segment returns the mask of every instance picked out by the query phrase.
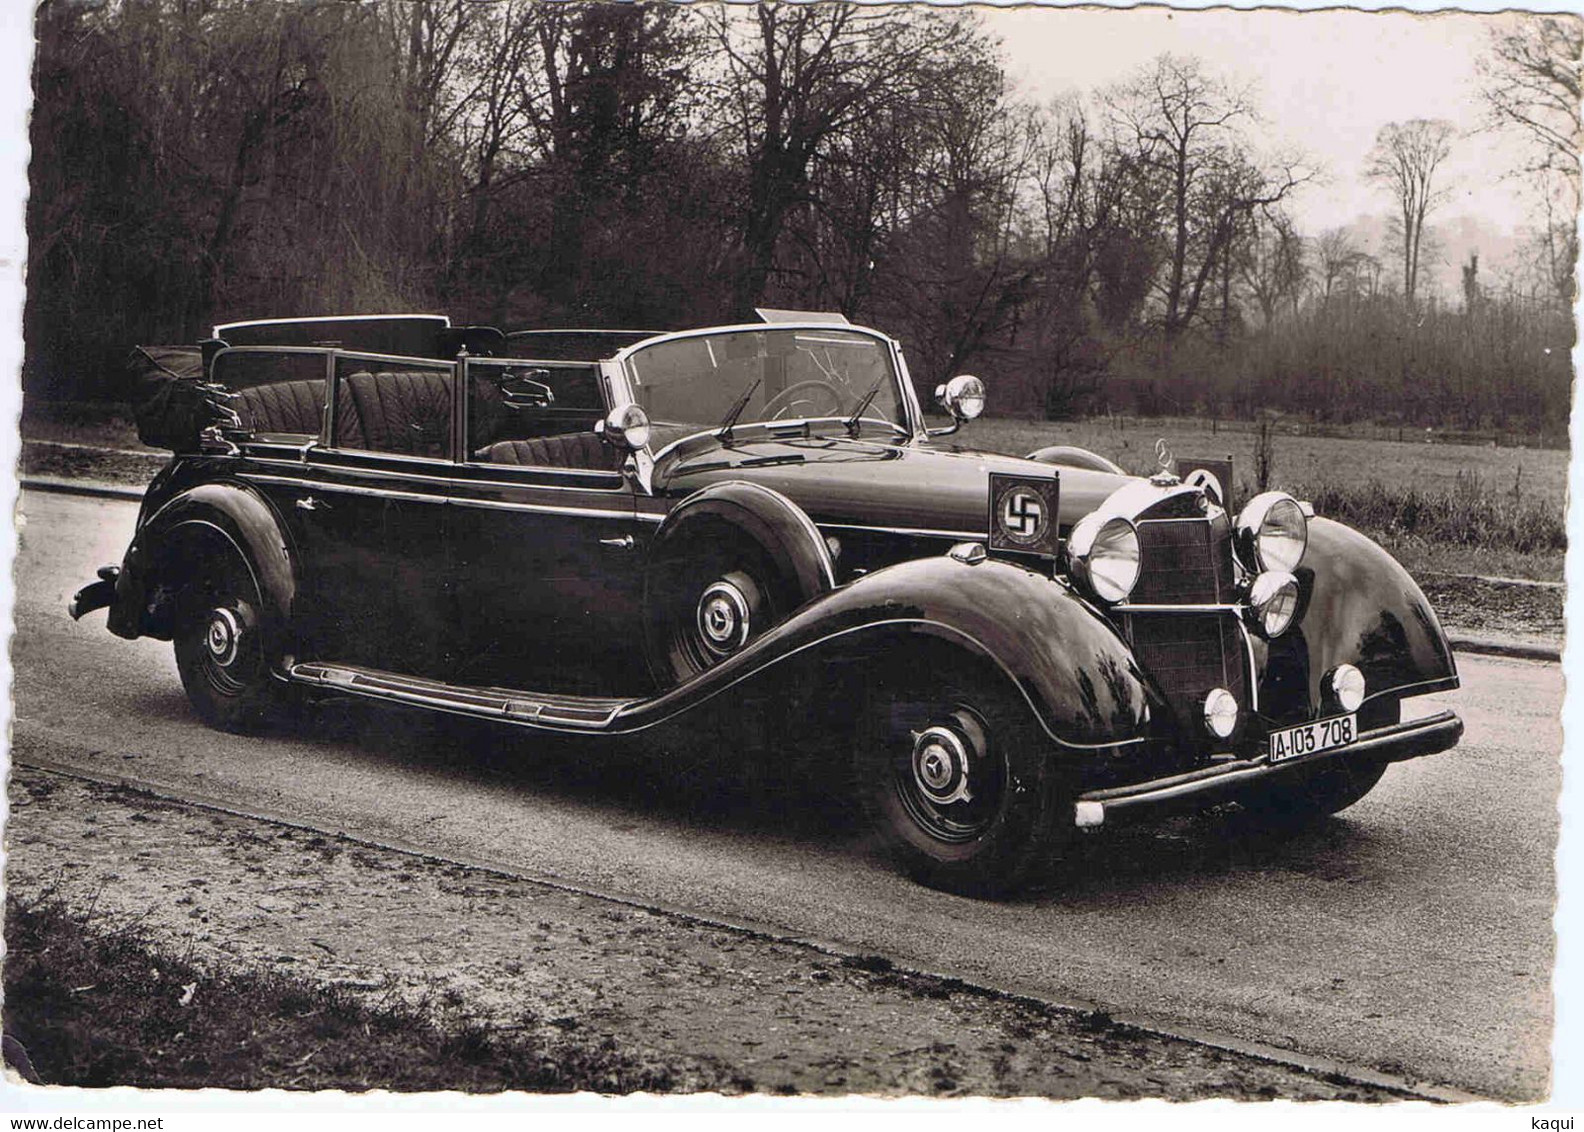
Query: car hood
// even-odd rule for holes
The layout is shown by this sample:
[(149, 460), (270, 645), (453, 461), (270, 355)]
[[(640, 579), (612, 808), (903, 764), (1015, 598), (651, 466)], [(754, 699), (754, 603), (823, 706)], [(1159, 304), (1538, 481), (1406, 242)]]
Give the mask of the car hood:
[(1045, 477), (1060, 471), (1060, 526), (1067, 528), (1133, 479), (1124, 476), (916, 442), (847, 437), (741, 438), (727, 447), (708, 435), (689, 439), (661, 458), (656, 469), (656, 487), (665, 497), (678, 498), (720, 480), (749, 480), (782, 493), (803, 508), (816, 522), (934, 533), (978, 540), (986, 537), (989, 521), (989, 476), (991, 472)]

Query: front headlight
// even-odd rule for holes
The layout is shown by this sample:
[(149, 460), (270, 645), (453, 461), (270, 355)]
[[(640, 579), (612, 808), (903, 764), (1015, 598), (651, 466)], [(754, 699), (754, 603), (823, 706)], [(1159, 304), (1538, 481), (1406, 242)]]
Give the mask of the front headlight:
[(1271, 491), (1255, 496), (1242, 510), (1236, 522), (1236, 544), (1246, 566), (1255, 572), (1274, 571), (1292, 573), (1302, 561), (1307, 545), (1307, 522), (1300, 504), (1285, 492)]
[(1092, 594), (1107, 603), (1121, 602), (1131, 593), (1138, 580), (1141, 567), (1141, 556), (1137, 530), (1129, 520), (1119, 517), (1104, 519), (1093, 513), (1076, 523), (1069, 540), (1069, 552), (1075, 576)]

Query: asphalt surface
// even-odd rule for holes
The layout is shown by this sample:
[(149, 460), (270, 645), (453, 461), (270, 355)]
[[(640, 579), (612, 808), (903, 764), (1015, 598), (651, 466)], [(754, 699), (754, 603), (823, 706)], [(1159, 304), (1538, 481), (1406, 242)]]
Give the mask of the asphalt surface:
[(74, 625), (63, 610), (70, 593), (123, 553), (136, 512), (130, 504), (24, 492), (17, 576), (13, 757), (432, 854), (889, 957), (910, 966), (1059, 1002), (1093, 1006), (1181, 1033), (1223, 1035), (1486, 1096), (1535, 1100), (1548, 1091), (1562, 676), (1558, 666), (1517, 659), (1463, 657), (1461, 691), (1412, 702), (1413, 715), (1449, 706), (1463, 714), (1468, 734), (1455, 752), (1394, 766), (1370, 797), (1317, 830), (1285, 843), (1260, 839), (1224, 816), (1085, 837), (1043, 886), (1016, 901), (985, 904), (916, 887), (876, 854), (838, 792), (743, 789), (732, 763), (709, 769), (684, 753), (555, 744), (497, 729), (354, 705), (321, 707), (288, 731), (245, 739), (205, 730), (188, 710), (167, 644), (111, 638), (97, 613)]

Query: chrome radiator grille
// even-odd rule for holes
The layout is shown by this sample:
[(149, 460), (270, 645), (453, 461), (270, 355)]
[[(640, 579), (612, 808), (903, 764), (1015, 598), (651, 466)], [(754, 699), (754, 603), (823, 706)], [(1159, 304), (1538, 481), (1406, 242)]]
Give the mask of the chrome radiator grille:
[(1233, 576), (1230, 526), (1222, 516), (1218, 521), (1204, 518), (1141, 520), (1137, 523), (1143, 569), (1129, 601), (1138, 604), (1223, 604), (1233, 600)]
[(1235, 612), (1185, 608), (1181, 613), (1170, 607), (1227, 606), (1237, 601), (1230, 521), (1222, 510), (1191, 516), (1182, 514), (1180, 499), (1170, 501), (1154, 519), (1147, 512), (1136, 521), (1142, 558), (1140, 577), (1128, 604), (1157, 608), (1126, 615), (1124, 628), (1142, 668), (1150, 674), (1172, 708), (1186, 734), (1201, 734), (1198, 724), (1204, 696), (1217, 686), (1231, 692), (1245, 709), (1253, 707), (1250, 667), (1241, 625)]
[(1214, 687), (1226, 688), (1246, 708), (1251, 706), (1248, 667), (1242, 633), (1235, 614), (1194, 612), (1178, 614), (1154, 612), (1128, 615), (1125, 631), (1142, 668), (1153, 677), (1185, 728), (1195, 728), (1205, 694)]

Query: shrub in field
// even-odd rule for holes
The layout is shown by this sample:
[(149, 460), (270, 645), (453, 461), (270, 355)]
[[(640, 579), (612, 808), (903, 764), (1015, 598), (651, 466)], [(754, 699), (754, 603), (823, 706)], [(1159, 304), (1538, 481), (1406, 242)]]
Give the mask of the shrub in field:
[(1327, 483), (1311, 486), (1304, 494), (1313, 501), (1318, 512), (1373, 534), (1411, 537), (1473, 547), (1489, 547), (1527, 553), (1565, 550), (1567, 542), (1564, 510), (1546, 500), (1524, 496), (1519, 479), (1511, 492), (1488, 488), (1476, 472), (1459, 472), (1449, 486), (1439, 488), (1372, 480), (1362, 486)]

